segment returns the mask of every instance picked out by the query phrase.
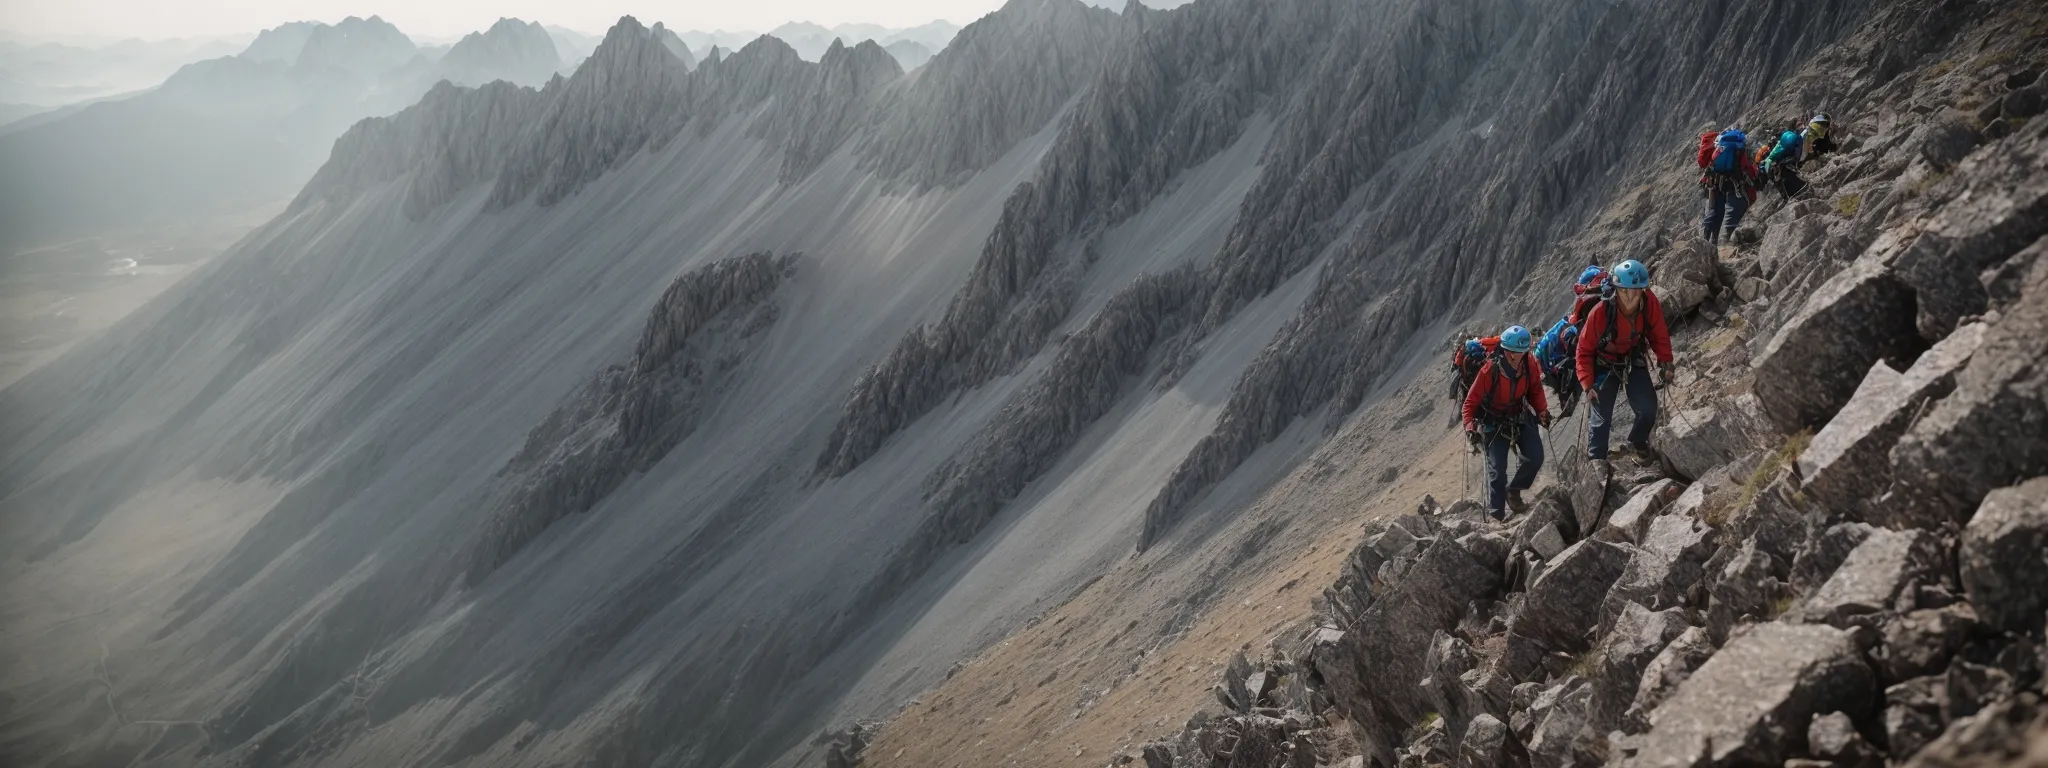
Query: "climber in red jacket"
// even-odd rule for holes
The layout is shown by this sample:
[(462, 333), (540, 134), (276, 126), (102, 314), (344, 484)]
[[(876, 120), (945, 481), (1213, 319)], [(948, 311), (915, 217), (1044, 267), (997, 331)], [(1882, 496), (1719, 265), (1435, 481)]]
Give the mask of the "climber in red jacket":
[(1587, 446), (1589, 459), (1606, 460), (1614, 403), (1623, 384), (1636, 417), (1628, 439), (1629, 447), (1645, 458), (1653, 456), (1648, 442), (1658, 411), (1657, 393), (1647, 365), (1647, 354), (1654, 353), (1665, 384), (1671, 383), (1673, 355), (1667, 326), (1658, 298), (1649, 289), (1649, 270), (1637, 260), (1626, 260), (1612, 271), (1615, 297), (1603, 300), (1590, 310), (1579, 337), (1577, 372), (1591, 409)]
[[(1551, 423), (1542, 383), (1542, 370), (1531, 355), (1532, 333), (1518, 324), (1500, 334), (1497, 348), (1480, 368), (1463, 402), (1462, 419), (1470, 440), (1485, 453), (1488, 478), (1488, 506), (1493, 518), (1505, 521), (1509, 507), (1519, 513), (1527, 509), (1520, 493), (1532, 486), (1545, 459), (1539, 426), (1547, 427)], [(1506, 465), (1511, 448), (1521, 455), (1521, 463), (1511, 483), (1507, 478)]]

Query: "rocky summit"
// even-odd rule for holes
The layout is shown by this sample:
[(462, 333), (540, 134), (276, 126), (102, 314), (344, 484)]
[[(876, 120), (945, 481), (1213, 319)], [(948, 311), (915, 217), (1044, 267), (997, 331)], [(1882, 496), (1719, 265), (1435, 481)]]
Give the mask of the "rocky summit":
[[(385, 93), (362, 73), (401, 59), (407, 107), (348, 126), (288, 207), (160, 297), (0, 393), (0, 761), (9, 765), (1204, 766), (1944, 766), (2048, 763), (2048, 387), (2047, 8), (1993, 0), (1694, 3), (1575, 0), (1206, 0), (1169, 6), (1013, 0), (929, 50), (835, 33), (694, 49), (666, 26), (623, 17), (569, 70), (549, 29), (507, 19), (429, 61), (379, 18), (272, 32), (242, 57), (187, 72), (164, 90), (198, 94), (211, 78), (326, 78)], [(1580, 269), (1643, 261), (1676, 352), (1648, 446), (1588, 459), (1586, 403), (1541, 428), (1546, 467), (1504, 520), (1485, 511), (1485, 471), (1455, 426), (1447, 343), (1563, 317)], [(1698, 137), (1732, 124), (1763, 136), (1824, 110), (1835, 146), (1798, 169), (1806, 187), (1765, 189), (1727, 238), (1702, 240)]]

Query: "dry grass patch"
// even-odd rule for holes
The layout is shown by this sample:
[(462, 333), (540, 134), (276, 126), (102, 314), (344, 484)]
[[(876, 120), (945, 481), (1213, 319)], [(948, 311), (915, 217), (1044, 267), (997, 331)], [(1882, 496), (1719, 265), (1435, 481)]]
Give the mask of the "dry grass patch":
[(1842, 215), (1846, 217), (1854, 217), (1860, 210), (1862, 196), (1859, 192), (1839, 196), (1834, 202), (1835, 209)]

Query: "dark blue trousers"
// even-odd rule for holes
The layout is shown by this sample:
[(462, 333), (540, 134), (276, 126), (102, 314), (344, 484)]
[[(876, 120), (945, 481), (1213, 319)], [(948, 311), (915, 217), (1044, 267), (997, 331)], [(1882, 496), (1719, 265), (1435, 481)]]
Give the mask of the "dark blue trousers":
[[(1488, 431), (1484, 445), (1488, 482), (1488, 505), (1496, 517), (1505, 517), (1507, 491), (1526, 490), (1532, 486), (1544, 461), (1544, 448), (1541, 437), (1541, 429), (1533, 413), (1520, 416), (1521, 428), (1511, 441), (1508, 429), (1494, 428)], [(1519, 448), (1521, 462), (1511, 481), (1507, 476), (1507, 465), (1511, 446)]]
[[(1624, 377), (1619, 369), (1601, 369), (1596, 374), (1597, 402), (1593, 404), (1589, 421), (1588, 456), (1596, 460), (1607, 459), (1612, 415)], [(1627, 439), (1634, 446), (1646, 446), (1654, 427), (1658, 409), (1658, 399), (1647, 364), (1637, 363), (1628, 370), (1626, 377), (1626, 394), (1636, 418)]]
[(1707, 210), (1702, 220), (1703, 237), (1708, 241), (1718, 243), (1722, 230), (1732, 236), (1749, 206), (1747, 195), (1733, 184), (1722, 184), (1710, 188), (1708, 193)]

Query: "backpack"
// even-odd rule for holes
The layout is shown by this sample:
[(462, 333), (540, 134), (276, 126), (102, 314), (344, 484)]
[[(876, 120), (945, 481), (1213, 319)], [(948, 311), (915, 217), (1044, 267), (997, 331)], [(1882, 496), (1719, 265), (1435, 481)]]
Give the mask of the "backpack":
[(1775, 162), (1796, 155), (1802, 142), (1799, 132), (1787, 130), (1781, 134), (1776, 145), (1769, 153), (1769, 158)]
[(1498, 351), (1498, 337), (1478, 338), (1474, 337), (1454, 345), (1452, 364), (1455, 373), (1451, 395), (1452, 399), (1462, 401), (1470, 388), (1484, 362)]
[(1741, 131), (1729, 130), (1720, 134), (1716, 141), (1716, 149), (1711, 161), (1709, 169), (1713, 174), (1732, 175), (1738, 174), (1742, 168), (1742, 154), (1746, 144), (1746, 137)]
[(1547, 377), (1553, 377), (1575, 365), (1576, 349), (1579, 333), (1579, 327), (1570, 316), (1559, 320), (1549, 328), (1535, 347), (1537, 361)]

